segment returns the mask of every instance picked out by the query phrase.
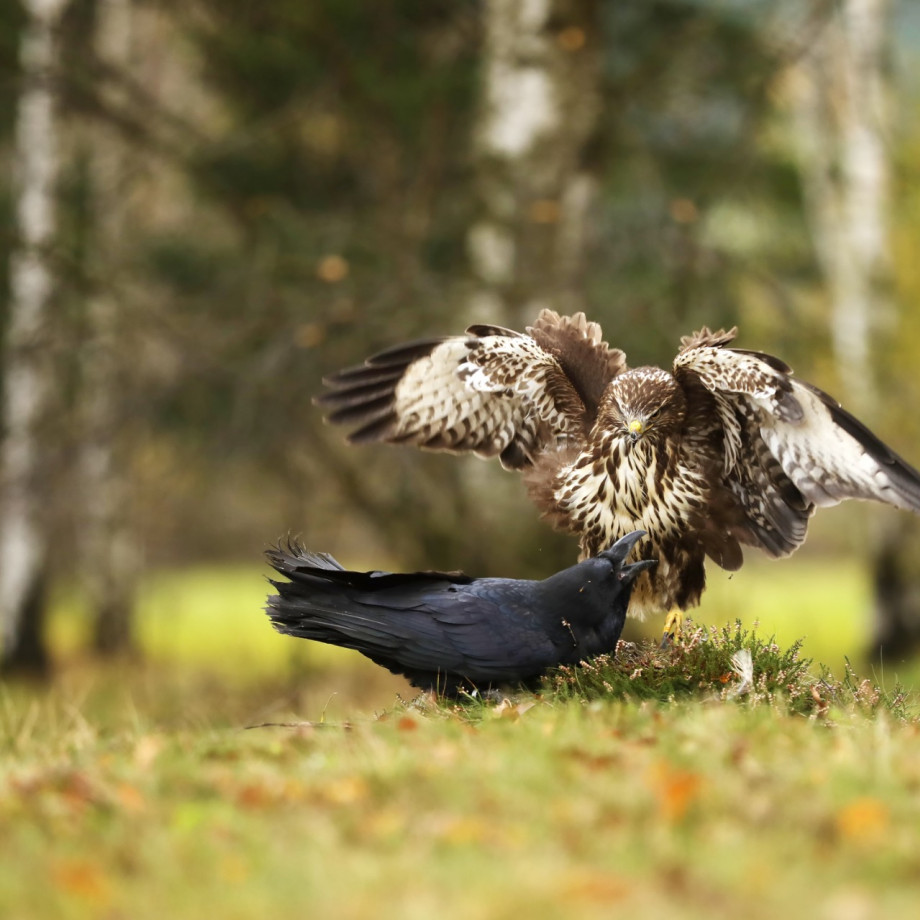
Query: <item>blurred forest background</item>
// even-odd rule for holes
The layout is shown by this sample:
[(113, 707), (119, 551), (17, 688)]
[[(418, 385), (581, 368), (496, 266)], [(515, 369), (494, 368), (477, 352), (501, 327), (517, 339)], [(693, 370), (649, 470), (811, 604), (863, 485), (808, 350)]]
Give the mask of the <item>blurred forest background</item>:
[[(84, 597), (100, 654), (132, 648), (135, 602), (149, 571), (221, 561), (254, 566), (266, 545), (291, 532), (353, 567), (460, 568), (479, 574), (541, 576), (575, 560), (575, 544), (539, 523), (516, 478), (490, 464), (382, 447), (349, 448), (311, 404), (324, 376), (392, 343), (485, 321), (523, 328), (542, 307), (586, 312), (635, 363), (670, 363), (681, 336), (703, 324), (741, 327), (740, 346), (778, 353), (804, 377), (835, 394), (906, 458), (920, 462), (920, 31), (920, 4), (901, 0), (311, 0), (0, 0), (0, 264), (3, 412), (0, 619), (4, 666), (41, 670), (49, 664), (43, 620), (53, 583)], [(874, 576), (874, 644), (903, 654), (920, 634), (920, 526), (906, 513), (846, 508), (819, 515), (806, 553), (864, 561)]]

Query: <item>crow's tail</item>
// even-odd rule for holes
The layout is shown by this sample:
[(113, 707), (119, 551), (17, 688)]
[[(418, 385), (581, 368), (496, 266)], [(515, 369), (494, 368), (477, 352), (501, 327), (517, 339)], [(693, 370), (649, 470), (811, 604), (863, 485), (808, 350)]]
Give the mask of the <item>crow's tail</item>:
[(266, 611), (275, 629), (281, 633), (357, 650), (382, 666), (412, 678), (417, 673), (436, 671), (456, 655), (443, 625), (427, 609), (426, 600), (431, 593), (472, 580), (466, 576), (448, 573), (420, 573), (400, 574), (347, 571), (330, 555), (307, 552), (295, 544), (270, 550), (266, 555), (270, 564), (288, 580), (271, 580), (277, 593), (268, 598)]

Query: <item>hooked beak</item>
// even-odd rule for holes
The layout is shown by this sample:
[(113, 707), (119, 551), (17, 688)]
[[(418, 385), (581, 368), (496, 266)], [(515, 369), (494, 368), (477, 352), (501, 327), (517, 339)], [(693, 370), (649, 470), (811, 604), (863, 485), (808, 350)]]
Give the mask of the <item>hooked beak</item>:
[(619, 579), (631, 582), (642, 572), (657, 564), (657, 560), (641, 560), (627, 565), (623, 564), (625, 560), (635, 545), (642, 537), (646, 536), (646, 531), (637, 530), (619, 539), (614, 545), (599, 553), (619, 567)]
[(640, 539), (646, 535), (646, 531), (636, 530), (622, 537), (610, 547), (599, 554), (618, 564), (622, 564), (625, 560), (634, 546)]
[(642, 560), (623, 566), (619, 572), (619, 580), (630, 583), (636, 579), (642, 572), (647, 570), (656, 565), (658, 560), (654, 559)]
[(631, 440), (634, 442), (644, 433), (645, 427), (642, 421), (637, 418), (633, 418), (628, 421), (627, 426)]

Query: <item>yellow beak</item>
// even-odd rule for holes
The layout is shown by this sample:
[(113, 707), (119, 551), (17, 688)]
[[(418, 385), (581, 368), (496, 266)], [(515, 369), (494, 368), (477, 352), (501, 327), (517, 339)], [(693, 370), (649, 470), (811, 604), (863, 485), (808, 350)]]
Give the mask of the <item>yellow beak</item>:
[(631, 434), (638, 436), (644, 432), (644, 424), (638, 419), (631, 419), (628, 423), (628, 428)]

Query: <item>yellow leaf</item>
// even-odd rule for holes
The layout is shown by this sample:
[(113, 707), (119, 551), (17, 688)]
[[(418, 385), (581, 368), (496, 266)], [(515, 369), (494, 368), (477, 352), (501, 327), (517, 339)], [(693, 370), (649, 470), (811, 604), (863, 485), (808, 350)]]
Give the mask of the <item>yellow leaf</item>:
[(582, 901), (608, 904), (613, 901), (621, 900), (630, 893), (630, 886), (622, 879), (604, 872), (588, 870), (577, 870), (569, 873), (564, 877), (563, 886), (566, 904), (572, 901)]
[(324, 788), (324, 794), (328, 801), (338, 805), (349, 805), (367, 798), (370, 790), (364, 778), (359, 776), (348, 776), (337, 779)]
[(116, 797), (119, 805), (127, 812), (136, 813), (143, 811), (146, 806), (146, 802), (141, 792), (135, 787), (126, 783), (121, 783), (116, 790)]
[(328, 254), (321, 258), (317, 266), (317, 276), (323, 281), (330, 284), (336, 283), (343, 280), (348, 275), (350, 268), (349, 264), (345, 258), (337, 254)]
[(66, 895), (82, 899), (97, 905), (105, 905), (111, 901), (111, 883), (97, 863), (86, 860), (72, 860), (58, 865), (52, 869), (52, 880)]
[(490, 832), (490, 826), (480, 818), (468, 816), (457, 816), (449, 819), (438, 829), (438, 837), (442, 840), (452, 844), (463, 845), (482, 842)]
[(145, 735), (137, 740), (134, 750), (134, 761), (136, 766), (141, 770), (145, 770), (152, 766), (162, 750), (164, 742), (162, 737), (157, 735)]
[(880, 840), (885, 834), (888, 828), (890, 815), (887, 806), (877, 799), (870, 797), (860, 797), (847, 804), (837, 814), (836, 823), (837, 829), (841, 836), (847, 839), (871, 843)]
[(659, 813), (666, 821), (673, 823), (682, 820), (693, 803), (698, 797), (702, 786), (700, 774), (675, 767), (665, 761), (661, 761), (653, 767), (648, 779), (649, 784), (658, 801)]

